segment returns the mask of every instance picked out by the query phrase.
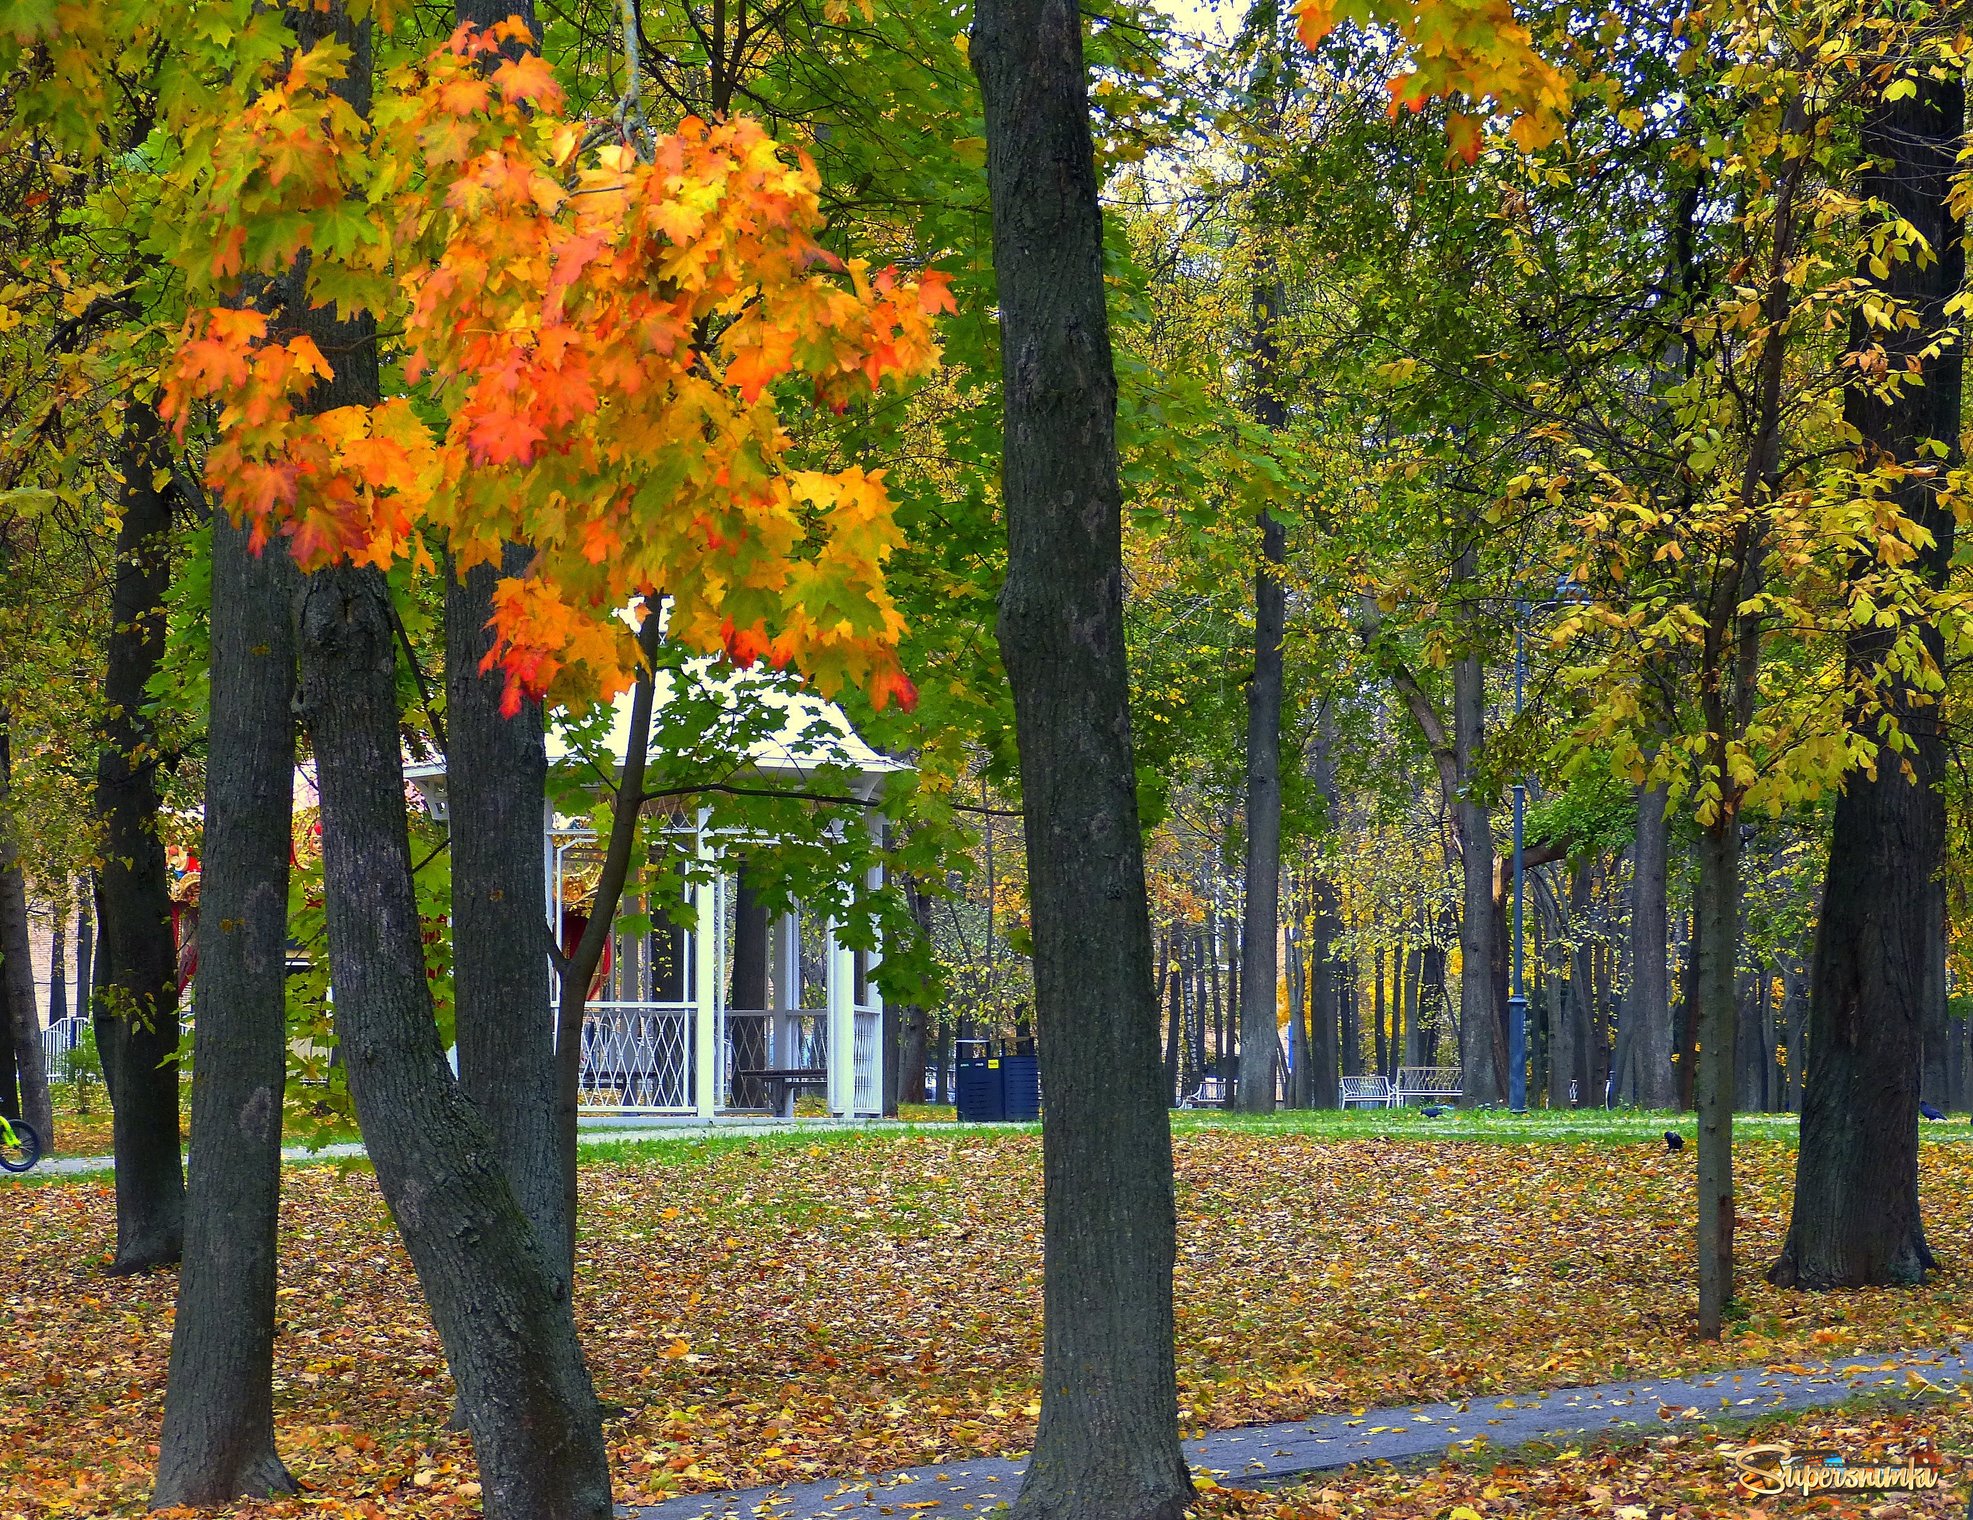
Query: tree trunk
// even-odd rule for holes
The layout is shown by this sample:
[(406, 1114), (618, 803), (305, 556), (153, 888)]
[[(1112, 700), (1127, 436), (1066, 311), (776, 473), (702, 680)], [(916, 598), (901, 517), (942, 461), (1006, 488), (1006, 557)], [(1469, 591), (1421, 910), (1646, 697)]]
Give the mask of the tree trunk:
[(1682, 978), (1678, 1026), (1678, 1106), (1683, 1111), (1691, 1111), (1695, 1105), (1696, 1054), (1699, 1037), (1699, 995), (1700, 967), (1703, 950), (1703, 927), (1696, 909), (1692, 916), (1688, 938), (1686, 964)]
[(1362, 1035), (1360, 1019), (1358, 970), (1354, 960), (1345, 958), (1338, 963), (1341, 989), (1340, 1013), (1340, 1068), (1342, 1076), (1362, 1076)]
[(156, 483), (168, 464), (159, 420), (151, 403), (133, 398), (124, 404), (120, 507), (105, 684), (107, 716), (97, 774), (97, 804), (103, 830), (101, 926), (107, 986), (96, 1008), (96, 1031), (112, 1099), (118, 1244), (110, 1273), (142, 1272), (177, 1262), (181, 1253), (183, 1210), (179, 1100), (177, 968), (163, 843), (159, 836), (159, 734), (145, 710), (148, 684), (162, 663), (170, 566), (171, 499)]
[[(1483, 665), (1478, 655), (1468, 655), (1454, 663), (1454, 731), (1459, 784), (1456, 819), (1461, 848), (1463, 890), (1460, 937), (1462, 959), (1461, 986), (1460, 1057), (1464, 1108), (1495, 1104), (1504, 1101), (1503, 1074), (1496, 1058), (1499, 1035), (1494, 982), (1495, 943), (1494, 854), (1488, 809), (1475, 791), (1484, 745), (1485, 694)], [(1460, 557), (1469, 579), (1478, 554), (1470, 550)]]
[(308, 576), (301, 594), (302, 709), (314, 741), (323, 809), (325, 882), (339, 1041), (368, 1153), (441, 1335), (478, 1461), (489, 1520), (605, 1520), (611, 1513), (607, 1460), (596, 1401), (576, 1338), (570, 1299), (549, 1243), (538, 1243), (511, 1189), (489, 1125), (451, 1077), (434, 1020), (414, 890), (398, 749), (393, 636), (387, 586), (375, 570), (337, 567)]
[(1013, 1514), (1025, 1520), (1179, 1520), (1193, 1492), (1178, 1438), (1172, 1290), (1175, 1220), (1169, 1121), (1162, 1099), (1147, 901), (1133, 762), (1122, 597), (1121, 501), (1115, 440), (1116, 387), (1105, 306), (1102, 238), (1079, 10), (1067, 0), (982, 0), (975, 10), (970, 53), (982, 85), (1003, 359), (1008, 573), (1001, 600), (999, 638), (1015, 701), (1032, 910), (1034, 996), (1045, 1071), (1043, 1396), (1035, 1448)]
[(67, 932), (66, 913), (60, 904), (55, 904), (51, 910), (50, 971), (47, 1023), (51, 1026), (64, 1020), (69, 1013), (66, 977), (67, 947)]
[(153, 1506), (215, 1507), (239, 1497), (265, 1497), (298, 1489), (276, 1451), (272, 1400), (282, 1119), (287, 1057), (285, 999), (294, 761), (294, 569), (284, 539), (275, 536), (258, 556), (248, 549), (248, 533), (219, 512), (212, 525), (212, 612), (205, 834), (202, 854), (201, 909), (207, 927), (196, 974), (198, 1008), (184, 1245)]
[(91, 1017), (95, 977), (94, 956), (96, 948), (96, 931), (93, 913), (95, 886), (93, 874), (85, 874), (78, 892), (76, 947), (75, 1014), (80, 1017)]
[[(492, 644), (493, 592), (502, 575), (520, 575), (531, 557), (523, 546), (508, 545), (501, 564), (479, 564), (461, 575), (448, 559), (445, 590), (447, 811), (450, 838), (453, 977), (459, 1081), (494, 1135), (497, 1154), (523, 1212), (540, 1242), (557, 1242), (570, 1234), (555, 1128), (554, 1018), (549, 979), (547, 903), (544, 875), (546, 766), (542, 708), (526, 701), (513, 716), (502, 716), (503, 677), (480, 667)], [(563, 1253), (547, 1249), (545, 1259), (559, 1272)]]
[[(369, 1157), (428, 1302), (473, 1440), (488, 1520), (607, 1520), (611, 1513), (608, 1465), (597, 1404), (577, 1339), (567, 1281), (549, 1259), (560, 1242), (539, 1242), (517, 1200), (488, 1123), (451, 1075), (435, 1022), (413, 881), (398, 733), (394, 624), (386, 580), (374, 569), (337, 566), (307, 576), (299, 591), (300, 709), (314, 745), (323, 817), (325, 895), (339, 1045)], [(325, 353), (337, 375), (323, 387), (339, 402), (374, 402), (378, 395), (375, 328), (363, 318), (344, 326)], [(352, 65), (341, 88), (358, 114), (367, 114), (370, 71), (369, 31), (337, 4), (317, 21), (352, 44)]]
[(1697, 1194), (1698, 1326), (1702, 1339), (1719, 1338), (1726, 1308), (1733, 1296), (1733, 1087), (1736, 1021), (1735, 953), (1737, 947), (1740, 839), (1737, 819), (1730, 813), (1702, 833), (1694, 931), (1701, 946), (1696, 993), (1698, 1019), (1695, 1097), (1698, 1119)]
[[(744, 862), (738, 868), (735, 895), (735, 924), (731, 949), (732, 963), (728, 1005), (730, 1011), (763, 1011), (767, 1009), (770, 915)], [(762, 1068), (767, 1057), (766, 1027), (763, 1021), (748, 1019), (728, 1022), (728, 1072)], [(767, 1089), (761, 1079), (732, 1076), (732, 1104), (739, 1108), (767, 1108)]]
[(1678, 1104), (1668, 979), (1667, 946), (1668, 827), (1665, 788), (1656, 786), (1638, 788), (1636, 841), (1633, 856), (1633, 884), (1630, 924), (1630, 994), (1626, 1011), (1631, 1053), (1625, 1076), (1626, 1095), (1642, 1109), (1669, 1110)]
[[(1927, 617), (1894, 630), (1870, 624), (1849, 635), (1846, 664), (1852, 683), (1875, 682), (1884, 711), (1896, 718), (1911, 746), (1901, 760), (1883, 752), (1873, 774), (1851, 773), (1836, 803), (1809, 990), (1807, 1070), (1793, 1216), (1787, 1241), (1769, 1280), (1814, 1289), (1916, 1282), (1935, 1262), (1924, 1238), (1918, 1199), (1917, 1135), (1920, 1023), (1933, 992), (1937, 940), (1943, 929), (1945, 743), (1937, 697), (1910, 676), (1883, 669), (1897, 635), (1916, 640), (1936, 670), (1944, 661), (1937, 623)], [(1941, 494), (1945, 467), (1958, 464), (1963, 361), (1956, 341), (1927, 354), (1964, 279), (1961, 228), (1948, 203), (1965, 122), (1965, 85), (1956, 71), (1937, 78), (1919, 68), (1914, 93), (1899, 102), (1880, 97), (1865, 109), (1860, 195), (1881, 201), (1918, 231), (1935, 255), (1929, 263), (1900, 258), (1880, 280), (1865, 266), (1859, 277), (1884, 288), (1895, 308), (1916, 311), (1917, 326), (1892, 332), (1854, 330), (1852, 341), (1881, 343), (1895, 371), (1908, 360), (1925, 374), (1885, 401), (1859, 386), (1846, 395), (1845, 419), (1861, 438), (1859, 470), (1889, 465), (1907, 470), (1894, 488), (1897, 505), (1934, 537), (1914, 567), (1933, 590), (1944, 587), (1953, 556), (1955, 515)], [(1874, 738), (1880, 715), (1866, 708), (1852, 722)]]
[(0, 712), (0, 1010), (6, 1017), (9, 1113), (25, 1121), (51, 1150), (55, 1139), (54, 1113), (40, 1041), (40, 1022), (33, 973), (25, 878), (13, 845), (9, 798), (11, 793), (11, 757), (8, 725)]
[[(1279, 1022), (1276, 999), (1282, 804), (1280, 774), (1283, 689), (1283, 639), (1286, 598), (1280, 571), (1286, 552), (1285, 525), (1264, 507), (1260, 514), (1260, 558), (1255, 577), (1256, 624), (1253, 678), (1249, 686), (1246, 764), (1245, 913), (1242, 937), (1238, 1105), (1245, 1112), (1266, 1113), (1275, 1108), (1275, 1067)], [(1266, 282), (1254, 291), (1252, 357), (1256, 388), (1251, 407), (1261, 426), (1276, 429), (1286, 425), (1286, 409), (1279, 391), (1275, 325), (1282, 298), (1278, 282)]]
[[(927, 1101), (926, 1079), (929, 1028), (933, 1010), (922, 1004), (910, 1004), (903, 1009), (899, 1029), (899, 1099), (903, 1102), (922, 1104)], [(926, 945), (932, 944), (933, 924), (933, 899), (914, 875), (905, 874), (901, 880), (908, 908)], [(799, 1001), (799, 988), (790, 988), (781, 993), (782, 1001), (790, 1007)]]

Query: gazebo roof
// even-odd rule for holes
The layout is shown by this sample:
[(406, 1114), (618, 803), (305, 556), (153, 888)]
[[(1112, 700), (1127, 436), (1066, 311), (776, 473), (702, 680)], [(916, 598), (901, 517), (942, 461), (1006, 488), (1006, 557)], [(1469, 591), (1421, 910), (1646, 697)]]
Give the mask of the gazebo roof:
[[(741, 756), (736, 756), (738, 774), (800, 783), (824, 766), (853, 772), (852, 790), (865, 800), (880, 794), (889, 776), (911, 768), (879, 753), (858, 734), (840, 706), (817, 695), (791, 673), (767, 669), (721, 670), (710, 660), (695, 660), (685, 665), (683, 673), (723, 708), (736, 712), (743, 704), (773, 714), (777, 722), (748, 723)], [(445, 764), (443, 759), (406, 765), (405, 774), (436, 812), (443, 814)], [(629, 745), (633, 693), (626, 690), (614, 700), (606, 746), (620, 768)], [(557, 713), (550, 714), (546, 746), (550, 766), (576, 755)], [(654, 690), (654, 717), (677, 698), (677, 674), (661, 670)]]

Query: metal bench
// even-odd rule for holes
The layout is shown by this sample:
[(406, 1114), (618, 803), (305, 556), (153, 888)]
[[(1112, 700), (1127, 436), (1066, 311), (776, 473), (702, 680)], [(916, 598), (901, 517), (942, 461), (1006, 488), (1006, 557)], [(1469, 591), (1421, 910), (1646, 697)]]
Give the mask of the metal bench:
[(1232, 1101), (1236, 1083), (1234, 1079), (1215, 1076), (1209, 1076), (1202, 1079), (1194, 1091), (1181, 1100), (1180, 1107), (1184, 1109), (1213, 1108), (1228, 1108)]
[(1384, 1107), (1392, 1104), (1392, 1083), (1381, 1075), (1342, 1076), (1339, 1085), (1339, 1107), (1345, 1109), (1352, 1107)]
[(1391, 1100), (1392, 1106), (1404, 1106), (1415, 1100), (1422, 1101), (1455, 1100), (1462, 1096), (1461, 1068), (1454, 1066), (1399, 1066)]

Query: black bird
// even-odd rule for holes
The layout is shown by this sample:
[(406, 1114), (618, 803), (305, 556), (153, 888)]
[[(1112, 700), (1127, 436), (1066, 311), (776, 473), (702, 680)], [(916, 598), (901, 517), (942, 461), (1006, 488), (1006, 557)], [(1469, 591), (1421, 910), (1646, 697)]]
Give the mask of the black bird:
[(1948, 1117), (1944, 1112), (1928, 1101), (1920, 1100), (1919, 1111), (1925, 1119), (1935, 1121), (1943, 1121)]
[(1448, 1107), (1440, 1105), (1425, 1106), (1420, 1111), (1425, 1117), (1436, 1118), (1442, 1116), (1450, 1111)]
[(1680, 1153), (1685, 1145), (1682, 1136), (1674, 1131), (1666, 1131), (1663, 1136), (1668, 1152), (1673, 1153)]

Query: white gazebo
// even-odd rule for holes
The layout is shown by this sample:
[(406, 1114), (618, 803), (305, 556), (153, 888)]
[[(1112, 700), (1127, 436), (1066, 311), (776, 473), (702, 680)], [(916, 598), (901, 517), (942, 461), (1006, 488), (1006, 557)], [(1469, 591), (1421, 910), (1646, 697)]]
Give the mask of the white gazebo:
[[(881, 953), (842, 946), (826, 913), (804, 909), (779, 915), (766, 925), (766, 968), (751, 968), (746, 987), (766, 990), (760, 1006), (730, 1006), (737, 968), (740, 855), (773, 841), (725, 836), (712, 825), (709, 808), (685, 806), (662, 825), (683, 852), (702, 864), (688, 884), (696, 929), (673, 922), (627, 895), (587, 1005), (582, 1031), (581, 1102), (590, 1111), (717, 1118), (770, 1112), (791, 1118), (798, 1092), (823, 1094), (831, 1117), (872, 1118), (882, 1114), (882, 1002), (871, 975)], [(727, 674), (711, 684), (706, 665), (694, 665), (685, 674), (730, 707), (753, 715), (721, 784), (800, 789), (823, 767), (862, 804), (873, 803), (903, 766), (877, 753), (857, 734), (840, 708), (772, 672)], [(550, 816), (544, 841), (544, 872), (550, 927), (565, 947), (579, 934), (602, 849), (586, 820)], [(405, 774), (434, 818), (446, 819), (445, 765), (436, 762), (407, 765)], [(619, 696), (604, 749), (620, 770), (629, 742), (631, 698)], [(552, 718), (547, 746), (551, 769), (586, 769)], [(661, 673), (653, 702), (660, 711), (672, 700), (672, 680)], [(881, 813), (865, 805), (867, 827), (881, 828)]]

